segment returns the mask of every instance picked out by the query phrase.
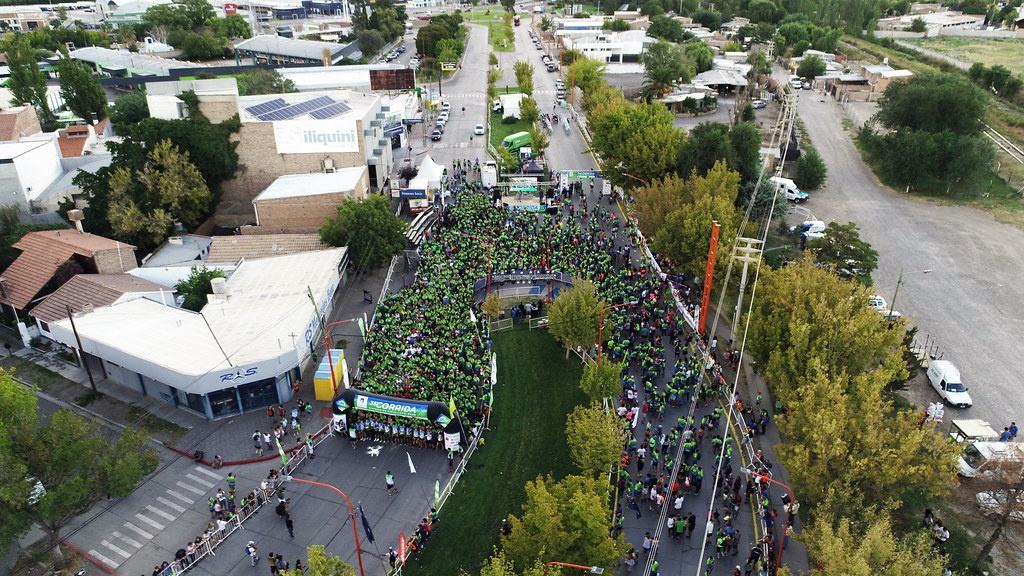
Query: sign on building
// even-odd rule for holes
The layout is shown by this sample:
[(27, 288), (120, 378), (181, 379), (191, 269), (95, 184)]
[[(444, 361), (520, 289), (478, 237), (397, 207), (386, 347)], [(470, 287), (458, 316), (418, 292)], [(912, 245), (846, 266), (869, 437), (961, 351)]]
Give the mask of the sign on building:
[(277, 121), (272, 123), (278, 153), (283, 154), (318, 153), (331, 152), (345, 153), (358, 152), (360, 148), (360, 140), (355, 119), (340, 118), (327, 121), (309, 120)]
[(455, 71), (457, 68), (457, 62), (441, 62), (441, 71)]

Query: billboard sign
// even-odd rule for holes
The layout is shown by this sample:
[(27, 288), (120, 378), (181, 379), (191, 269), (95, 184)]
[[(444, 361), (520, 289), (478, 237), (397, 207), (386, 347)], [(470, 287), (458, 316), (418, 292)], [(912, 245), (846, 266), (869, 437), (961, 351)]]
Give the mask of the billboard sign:
[(322, 153), (327, 152), (347, 153), (358, 152), (360, 148), (360, 140), (355, 119), (341, 118), (328, 121), (304, 120), (272, 122), (276, 146), (278, 154)]
[(457, 68), (457, 62), (441, 62), (441, 71), (455, 71)]

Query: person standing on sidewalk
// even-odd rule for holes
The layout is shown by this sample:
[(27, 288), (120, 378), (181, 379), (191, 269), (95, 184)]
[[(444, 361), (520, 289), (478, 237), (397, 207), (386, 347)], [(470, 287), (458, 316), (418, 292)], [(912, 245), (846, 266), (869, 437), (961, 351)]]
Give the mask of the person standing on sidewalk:
[(395, 484), (394, 477), (390, 470), (386, 472), (385, 477), (386, 487), (389, 497), (393, 495), (397, 490)]
[(252, 439), (255, 451), (255, 454), (257, 457), (262, 456), (263, 452), (262, 434), (259, 430), (255, 430), (252, 436)]
[(285, 523), (290, 537), (294, 539), (294, 523), (292, 517), (287, 513)]

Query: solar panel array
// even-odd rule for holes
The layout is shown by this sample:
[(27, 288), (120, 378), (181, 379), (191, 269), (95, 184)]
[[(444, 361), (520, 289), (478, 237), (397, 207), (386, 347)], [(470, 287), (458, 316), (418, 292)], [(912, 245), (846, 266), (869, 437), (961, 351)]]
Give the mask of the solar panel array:
[(289, 120), (299, 116), (327, 106), (336, 103), (333, 99), (327, 96), (321, 96), (314, 99), (267, 112), (258, 115), (259, 119), (265, 121), (278, 121)]
[(349, 106), (343, 102), (337, 102), (321, 108), (320, 108), (311, 112), (310, 116), (319, 120), (333, 118), (351, 110)]
[(287, 102), (283, 98), (278, 98), (273, 100), (246, 108), (246, 111), (253, 116), (258, 116), (283, 108), (287, 106)]

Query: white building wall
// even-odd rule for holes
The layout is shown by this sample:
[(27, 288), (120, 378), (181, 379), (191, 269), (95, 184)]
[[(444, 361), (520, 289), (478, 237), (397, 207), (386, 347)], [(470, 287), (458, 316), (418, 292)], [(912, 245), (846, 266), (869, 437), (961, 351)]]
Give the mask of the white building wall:
[(52, 184), (63, 175), (64, 171), (60, 161), (60, 151), (55, 137), (45, 145), (38, 147), (23, 154), (14, 159), (14, 163), (19, 173), (25, 196), (29, 201), (35, 200)]

